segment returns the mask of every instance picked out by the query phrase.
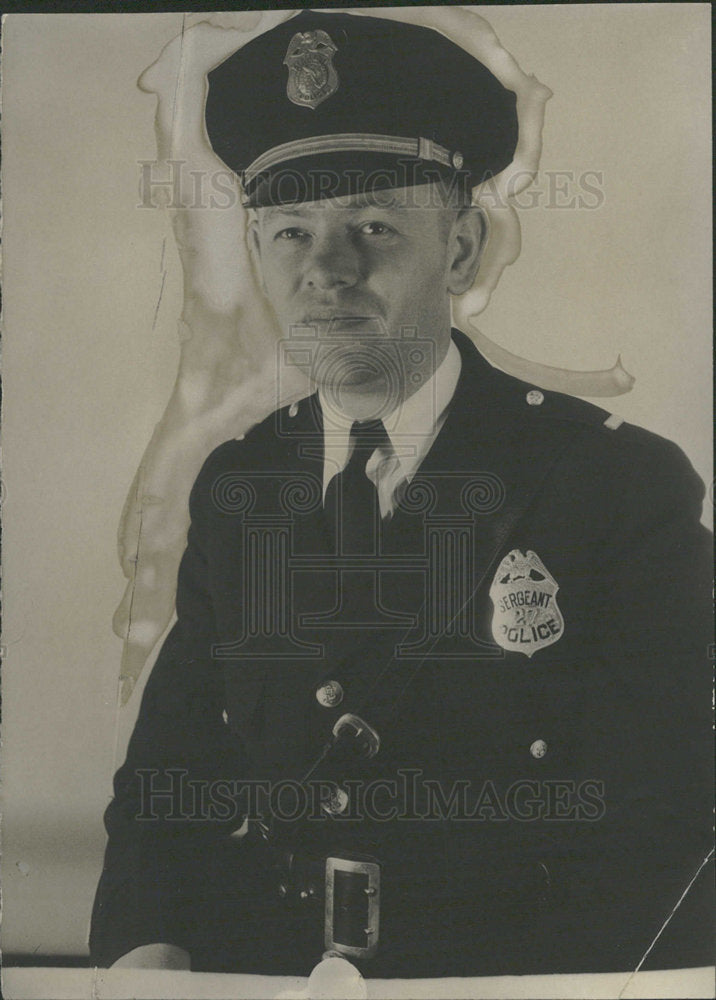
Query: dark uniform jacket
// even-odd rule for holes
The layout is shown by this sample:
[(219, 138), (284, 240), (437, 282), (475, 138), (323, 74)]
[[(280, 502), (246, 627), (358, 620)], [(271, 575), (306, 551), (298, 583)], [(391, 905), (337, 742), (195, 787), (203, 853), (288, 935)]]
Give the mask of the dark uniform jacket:
[[(322, 507), (322, 424), (315, 396), (274, 414), (240, 440), (227, 441), (208, 457), (191, 494), (191, 526), (178, 580), (177, 617), (146, 686), (138, 721), (106, 815), (109, 843), (93, 916), (90, 951), (100, 966), (141, 944), (163, 941), (189, 949), (194, 968), (307, 974), (323, 952), (323, 901), (278, 890), (272, 857), (259, 837), (231, 837), (244, 818), (236, 803), (238, 784), (252, 780), (284, 783), (273, 798), (280, 842), (307, 859), (358, 851), (379, 859), (382, 883), (380, 948), (362, 970), (369, 976), (431, 976), (632, 969), (648, 949), (710, 848), (710, 544), (699, 520), (704, 487), (678, 446), (644, 430), (609, 420), (606, 411), (568, 396), (542, 392), (492, 368), (462, 333), (454, 331), (463, 367), (446, 422), (392, 519), (384, 523), (373, 554), (346, 558), (336, 540), (336, 517)], [(331, 817), (318, 807), (307, 820), (295, 784), (318, 758), (338, 717), (356, 712), (379, 731), (380, 751), (338, 775), (351, 780), (348, 813)], [(652, 966), (707, 964), (711, 959), (700, 886), (709, 880), (702, 875), (651, 953)], [(339, 683), (344, 698), (331, 707), (316, 698), (328, 680)], [(352, 811), (368, 787), (370, 803)]]

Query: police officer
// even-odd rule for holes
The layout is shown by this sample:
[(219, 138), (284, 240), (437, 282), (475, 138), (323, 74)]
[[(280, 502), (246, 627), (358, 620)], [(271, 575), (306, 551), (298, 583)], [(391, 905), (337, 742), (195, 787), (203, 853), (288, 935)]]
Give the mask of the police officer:
[[(325, 953), (349, 956), (369, 977), (483, 975), (633, 969), (647, 951), (709, 848), (709, 547), (699, 520), (703, 486), (678, 447), (588, 404), (520, 382), (492, 368), (450, 321), (450, 298), (472, 287), (486, 238), (485, 216), (470, 204), (470, 189), (511, 163), (517, 140), (515, 97), (476, 59), (431, 29), (361, 16), (304, 12), (253, 40), (210, 73), (205, 122), (213, 149), (238, 176), (253, 218), (248, 235), (263, 287), (285, 334), (284, 359), (307, 369), (317, 391), (210, 454), (191, 492), (192, 523), (177, 585), (177, 621), (156, 662), (106, 819), (110, 839), (93, 915), (91, 947), (95, 963), (153, 964), (209, 970), (306, 974)], [(701, 912), (663, 934), (653, 954), (657, 966), (706, 964)]]

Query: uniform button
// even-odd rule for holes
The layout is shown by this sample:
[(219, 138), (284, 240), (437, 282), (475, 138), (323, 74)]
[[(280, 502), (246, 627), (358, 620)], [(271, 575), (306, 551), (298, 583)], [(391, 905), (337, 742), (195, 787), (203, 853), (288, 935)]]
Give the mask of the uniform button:
[(544, 401), (544, 394), (540, 391), (536, 389), (532, 389), (526, 395), (526, 401), (531, 406), (540, 406)]
[(319, 687), (316, 691), (316, 700), (324, 707), (331, 708), (341, 703), (344, 696), (344, 692), (340, 682), (333, 680), (329, 680)]
[(453, 154), (452, 161), (453, 167), (458, 170), (460, 170), (464, 163), (464, 158), (461, 152), (456, 152)]
[(347, 810), (350, 801), (348, 793), (343, 789), (337, 786), (321, 804), (324, 811), (331, 815), (339, 815), (343, 813)]
[(530, 748), (530, 752), (532, 756), (538, 759), (544, 757), (547, 751), (547, 745), (545, 741), (541, 739), (538, 739), (531, 744)]

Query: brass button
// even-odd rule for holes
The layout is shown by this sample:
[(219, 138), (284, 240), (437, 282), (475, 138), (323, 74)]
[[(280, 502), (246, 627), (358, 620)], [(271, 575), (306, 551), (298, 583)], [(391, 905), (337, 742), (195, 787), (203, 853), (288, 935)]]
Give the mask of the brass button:
[(536, 389), (532, 389), (526, 395), (526, 401), (531, 406), (540, 406), (544, 401), (544, 394), (540, 391)]
[(327, 681), (316, 690), (316, 698), (320, 705), (327, 708), (331, 708), (341, 703), (344, 696), (344, 692), (340, 682), (333, 680)]
[(345, 812), (349, 805), (350, 801), (348, 793), (342, 788), (336, 786), (324, 800), (321, 805), (325, 812), (331, 815), (339, 815)]
[(533, 757), (539, 759), (545, 756), (547, 749), (547, 745), (545, 741), (541, 739), (538, 739), (531, 744), (530, 748), (530, 752)]

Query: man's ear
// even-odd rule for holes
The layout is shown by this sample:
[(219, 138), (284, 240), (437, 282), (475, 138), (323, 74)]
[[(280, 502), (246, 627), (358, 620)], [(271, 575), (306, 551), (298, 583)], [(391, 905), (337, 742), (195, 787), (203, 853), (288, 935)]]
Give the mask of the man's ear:
[(489, 224), (487, 214), (481, 206), (467, 206), (460, 209), (452, 226), (449, 244), (450, 252), (448, 278), (448, 290), (450, 294), (457, 296), (462, 294), (472, 287), (478, 272), (481, 259), (489, 236)]

